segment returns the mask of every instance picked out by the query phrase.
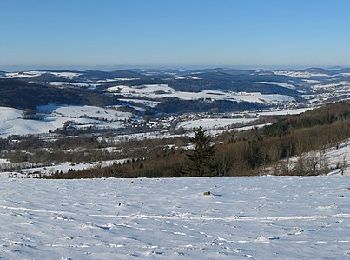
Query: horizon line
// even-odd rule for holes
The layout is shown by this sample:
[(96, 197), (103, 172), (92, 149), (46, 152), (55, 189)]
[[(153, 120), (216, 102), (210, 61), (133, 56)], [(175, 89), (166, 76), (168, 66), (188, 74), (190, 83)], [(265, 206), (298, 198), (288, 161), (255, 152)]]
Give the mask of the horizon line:
[(72, 65), (59, 65), (39, 64), (17, 65), (0, 65), (0, 70), (8, 72), (14, 71), (37, 70), (122, 70), (127, 69), (131, 70), (136, 69), (215, 69), (219, 68), (224, 69), (250, 70), (269, 69), (267, 70), (276, 69), (287, 69), (300, 70), (314, 68), (327, 69), (338, 68), (350, 68), (350, 65), (328, 64), (312, 64), (306, 65), (286, 64), (260, 65), (255, 65), (243, 64), (239, 65), (233, 64), (169, 64), (165, 63), (163, 64), (113, 64), (83, 65), (76, 64)]

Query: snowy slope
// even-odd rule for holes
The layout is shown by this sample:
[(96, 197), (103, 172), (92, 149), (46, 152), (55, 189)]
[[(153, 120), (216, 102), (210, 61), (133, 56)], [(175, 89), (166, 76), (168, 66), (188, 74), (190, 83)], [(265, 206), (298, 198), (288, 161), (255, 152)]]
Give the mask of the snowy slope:
[(275, 85), (285, 88), (292, 89), (296, 89), (296, 87), (292, 84), (288, 83), (274, 82), (258, 82), (258, 83), (270, 85), (273, 84), (271, 85)]
[(5, 78), (31, 78), (38, 77), (44, 74), (46, 72), (42, 71), (29, 71), (25, 72), (15, 72), (5, 73), (4, 79)]
[(21, 110), (13, 109), (15, 108), (4, 107), (0, 107), (0, 121), (1, 125), (5, 122), (9, 120), (15, 120), (22, 117), (23, 113)]
[(279, 70), (281, 71), (273, 71), (274, 75), (285, 76), (299, 78), (304, 78), (321, 77), (329, 77), (329, 75), (328, 74), (311, 72), (305, 71), (295, 71), (291, 70), (289, 71), (283, 70)]
[(54, 115), (60, 115), (65, 117), (76, 118), (88, 117), (95, 118), (103, 118), (109, 121), (120, 120), (128, 119), (132, 114), (128, 112), (125, 112), (117, 111), (114, 109), (109, 109), (93, 106), (88, 106), (84, 105), (86, 106), (60, 106), (56, 108), (53, 112)]
[(51, 130), (55, 130), (63, 126), (64, 123), (68, 121), (73, 121), (81, 127), (86, 127), (92, 125), (102, 128), (108, 128), (115, 129), (123, 127), (122, 121), (131, 117), (132, 113), (126, 112), (118, 111), (113, 108), (104, 108), (92, 106), (56, 106), (51, 104), (37, 107), (39, 112), (45, 113), (43, 120), (29, 120), (23, 118), (23, 111), (17, 109), (5, 107), (0, 107), (0, 137), (6, 137), (10, 135), (23, 135), (47, 133)]
[(80, 73), (72, 72), (49, 72), (49, 74), (55, 75), (55, 76), (64, 78), (73, 79), (75, 77), (77, 77), (81, 75)]
[(53, 130), (61, 127), (66, 120), (62, 118), (61, 119), (53, 120), (38, 121), (34, 120), (23, 120), (23, 111), (12, 108), (4, 107), (0, 107), (0, 137), (6, 137), (10, 135), (20, 135), (35, 134), (49, 132), (49, 130)]
[(154, 99), (171, 98), (176, 98), (184, 100), (197, 100), (201, 99), (218, 100), (225, 100), (237, 102), (262, 103), (276, 104), (283, 103), (292, 103), (296, 101), (293, 97), (284, 95), (276, 94), (263, 94), (259, 92), (238, 92), (215, 90), (205, 90), (198, 92), (177, 91), (166, 84), (145, 84), (147, 85), (132, 86), (118, 85), (107, 89), (108, 92), (127, 97), (150, 98)]
[(228, 127), (234, 124), (242, 124), (251, 122), (257, 120), (257, 118), (205, 118), (203, 119), (202, 119), (187, 121), (179, 123), (176, 127), (179, 128), (183, 128), (189, 130), (193, 129), (194, 128), (199, 128), (200, 126), (204, 129), (212, 129), (223, 128)]
[[(349, 139), (335, 146), (322, 150), (316, 151), (312, 151), (308, 153), (303, 154), (302, 158), (308, 159), (312, 157), (316, 159), (317, 163), (318, 163), (316, 167), (319, 168), (320, 164), (320, 160), (324, 160), (328, 167), (328, 175), (338, 175), (342, 174), (350, 177), (350, 139)], [(291, 170), (296, 166), (298, 161), (300, 157), (296, 156), (290, 158), (288, 166)], [(272, 168), (268, 168), (267, 171), (269, 172)], [(282, 160), (282, 162), (286, 162), (286, 160)]]
[[(245, 178), (109, 179), (69, 180), (5, 179), (0, 182), (0, 257), (7, 259), (127, 259), (139, 257), (174, 259), (317, 259), (321, 258), (344, 259), (350, 257), (350, 184), (347, 177), (312, 177), (308, 178), (288, 177), (256, 177)], [(203, 192), (209, 190), (215, 195), (203, 197)]]

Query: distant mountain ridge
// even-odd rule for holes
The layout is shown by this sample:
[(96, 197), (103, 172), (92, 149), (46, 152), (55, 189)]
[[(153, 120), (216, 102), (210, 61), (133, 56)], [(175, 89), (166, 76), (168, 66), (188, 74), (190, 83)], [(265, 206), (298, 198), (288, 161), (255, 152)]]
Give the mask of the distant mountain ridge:
[[(194, 111), (233, 111), (247, 108), (251, 109), (271, 106), (310, 105), (308, 100), (313, 94), (321, 95), (312, 102), (332, 102), (336, 100), (341, 100), (348, 97), (350, 77), (350, 68), (337, 67), (331, 70), (320, 68), (310, 68), (298, 70), (260, 70), (219, 68), (191, 70), (171, 69), (167, 70), (143, 69), (102, 71), (98, 70), (33, 70), (14, 72), (0, 71), (0, 106), (8, 106), (24, 109), (51, 103), (105, 106), (122, 104), (136, 113), (176, 113), (191, 112), (191, 103)], [(154, 102), (155, 106), (139, 105), (142, 100)], [(125, 101), (126, 98), (140, 100), (137, 107), (133, 101)]]

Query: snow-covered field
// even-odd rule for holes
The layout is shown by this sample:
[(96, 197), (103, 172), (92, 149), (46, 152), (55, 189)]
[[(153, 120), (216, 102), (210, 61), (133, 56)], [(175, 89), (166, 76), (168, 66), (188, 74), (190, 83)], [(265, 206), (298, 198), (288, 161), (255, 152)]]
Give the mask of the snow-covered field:
[(112, 87), (108, 88), (109, 93), (113, 93), (127, 97), (150, 98), (156, 99), (167, 98), (178, 98), (184, 100), (197, 100), (201, 99), (218, 100), (226, 100), (236, 102), (263, 103), (275, 104), (282, 103), (291, 103), (296, 102), (294, 98), (289, 96), (277, 94), (263, 94), (259, 92), (247, 93), (249, 92), (238, 92), (215, 90), (204, 90), (199, 92), (195, 92), (177, 91), (166, 84), (144, 84), (146, 85), (133, 86), (119, 85)]
[(203, 118), (205, 119), (200, 119), (182, 122), (175, 127), (179, 128), (183, 128), (187, 130), (191, 130), (194, 128), (198, 128), (201, 126), (202, 128), (207, 130), (210, 129), (225, 128), (230, 126), (234, 124), (243, 124), (251, 122), (257, 120), (257, 118)]
[[(350, 257), (350, 183), (347, 177), (294, 177), (218, 178), (134, 179), (47, 180), (33, 179), (3, 179), (0, 183), (0, 257), (7, 259), (127, 259), (133, 258), (204, 259), (317, 259), (321, 258), (342, 259)], [(211, 191), (213, 195), (203, 196), (204, 191)]]
[(290, 115), (298, 115), (307, 111), (312, 110), (318, 108), (316, 107), (309, 107), (307, 108), (291, 109), (277, 110), (265, 111), (257, 113), (257, 115), (262, 116), (273, 116)]
[(51, 130), (55, 130), (63, 126), (65, 122), (72, 121), (79, 125), (79, 127), (84, 127), (95, 126), (101, 128), (108, 128), (115, 129), (123, 127), (122, 121), (131, 117), (132, 113), (118, 111), (114, 108), (104, 108), (92, 106), (56, 106), (51, 104), (38, 107), (38, 111), (44, 114), (42, 120), (32, 120), (23, 118), (23, 111), (17, 109), (5, 107), (0, 107), (0, 137), (6, 137), (10, 135), (23, 135), (47, 133)]
[(51, 118), (47, 120), (37, 121), (39, 120), (25, 120), (23, 117), (23, 111), (17, 109), (5, 107), (0, 107), (0, 137), (6, 137), (10, 135), (24, 135), (33, 134), (46, 133), (50, 131), (48, 130), (53, 130), (58, 128), (62, 126), (67, 119), (63, 118)]
[[(248, 112), (231, 114), (237, 116), (242, 116), (239, 118), (219, 118), (215, 117), (211, 118), (207, 118), (186, 120), (181, 122), (176, 125), (176, 128), (182, 128), (186, 130), (191, 130), (195, 128), (201, 127), (207, 130), (214, 130), (223, 128), (226, 129), (234, 129), (240, 131), (253, 129), (255, 127), (260, 127), (257, 125), (253, 125), (241, 127), (237, 127), (233, 128), (231, 126), (235, 124), (247, 124), (257, 120), (263, 116), (272, 116), (293, 115), (297, 115), (316, 108), (317, 107), (311, 107), (309, 108), (289, 109), (279, 110), (275, 110), (255, 112)], [(266, 125), (264, 124), (260, 126)]]
[(109, 121), (124, 120), (129, 118), (132, 114), (128, 112), (124, 112), (118, 111), (112, 108), (104, 108), (93, 106), (56, 106), (51, 104), (47, 105), (38, 107), (38, 110), (43, 112), (50, 113), (55, 116), (59, 116), (71, 118), (97, 118), (104, 119)]

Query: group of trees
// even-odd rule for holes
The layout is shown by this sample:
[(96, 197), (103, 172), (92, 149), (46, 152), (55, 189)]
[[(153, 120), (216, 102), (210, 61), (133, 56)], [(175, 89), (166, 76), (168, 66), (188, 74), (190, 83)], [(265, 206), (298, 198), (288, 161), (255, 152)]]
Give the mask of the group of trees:
[[(24, 162), (48, 164), (53, 164), (67, 162), (76, 163), (95, 162), (128, 158), (138, 158), (143, 157), (147, 154), (153, 154), (160, 159), (167, 148), (166, 144), (170, 143), (179, 147), (187, 144), (188, 139), (180, 137), (168, 139), (151, 139), (122, 141), (114, 136), (107, 135), (102, 138), (90, 136), (71, 136), (57, 137), (53, 140), (49, 138), (48, 139), (37, 136), (12, 136), (5, 139), (0, 138), (0, 148), (1, 158), (6, 158), (13, 163), (20, 163)], [(166, 151), (168, 154), (172, 151)]]
[(263, 109), (269, 108), (269, 105), (256, 103), (242, 102), (235, 102), (224, 100), (217, 100), (208, 102), (207, 100), (183, 100), (176, 98), (167, 98), (169, 99), (164, 99), (157, 106), (153, 108), (149, 108), (146, 112), (148, 114), (155, 114), (160, 112), (168, 114), (177, 113), (184, 113), (205, 112), (209, 111), (215, 113), (219, 113), (231, 111), (239, 111)]

